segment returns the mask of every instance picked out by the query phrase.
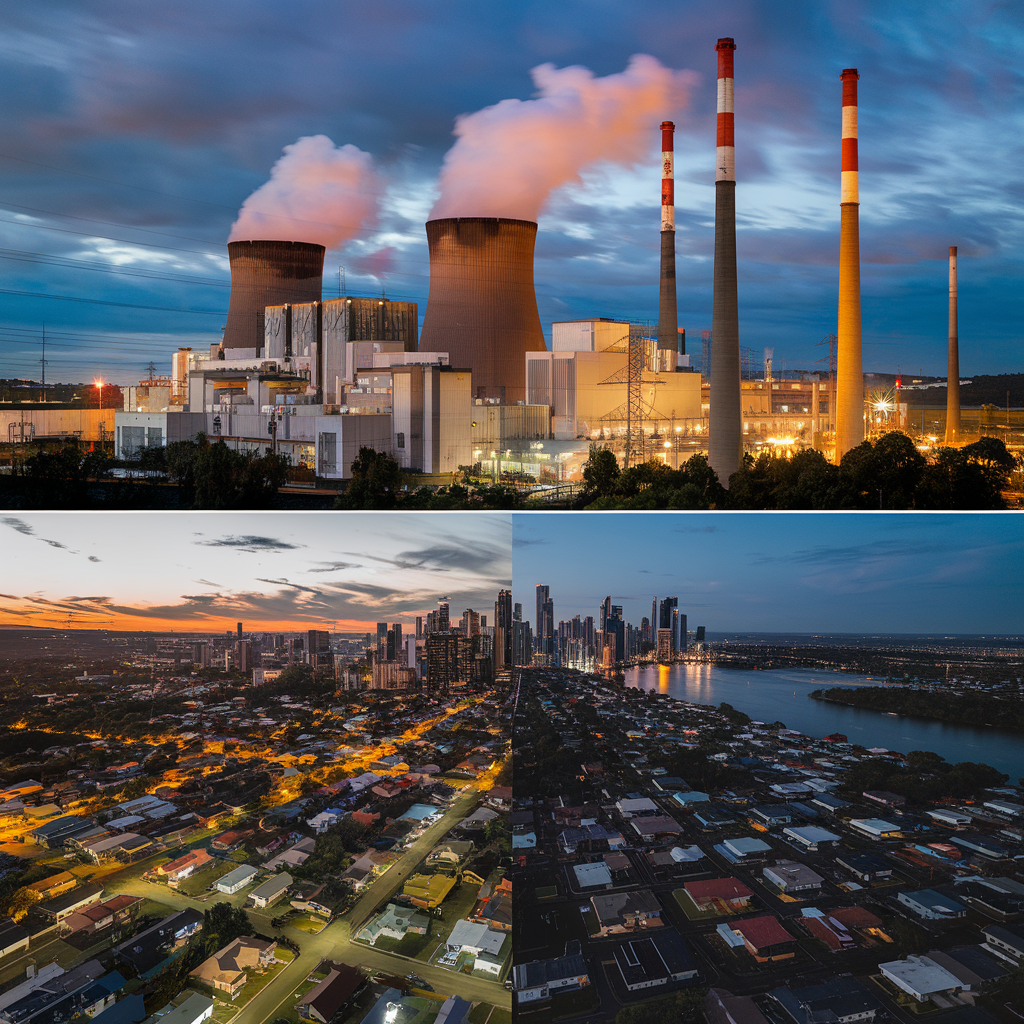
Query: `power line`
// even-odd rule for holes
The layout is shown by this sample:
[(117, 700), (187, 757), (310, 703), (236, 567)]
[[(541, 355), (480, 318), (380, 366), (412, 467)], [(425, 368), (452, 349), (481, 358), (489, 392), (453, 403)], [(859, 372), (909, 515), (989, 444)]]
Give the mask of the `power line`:
[(67, 296), (0, 288), (0, 294), (7, 294), (17, 296), (70, 301), (119, 307), (209, 315), (224, 316), (224, 310), (183, 309), (179, 307), (169, 307), (120, 302), (73, 296)]
[(143, 267), (131, 268), (124, 268), (104, 263), (14, 249), (0, 249), (0, 259), (2, 259), (39, 265), (60, 267), (64, 269), (97, 271), (122, 276), (154, 280), (174, 281), (202, 286), (230, 287), (229, 281), (187, 277), (179, 275), (169, 274)]
[[(218, 245), (219, 243), (205, 239), (179, 235), (150, 229), (127, 223), (87, 217), (30, 207), (10, 202), (2, 201), (1, 206), (59, 218), (106, 225), (111, 226), (124, 227), (141, 232), (185, 240), (196, 241), (203, 244)], [(46, 225), (33, 224), (22, 221), (10, 221), (24, 227), (38, 227)]]

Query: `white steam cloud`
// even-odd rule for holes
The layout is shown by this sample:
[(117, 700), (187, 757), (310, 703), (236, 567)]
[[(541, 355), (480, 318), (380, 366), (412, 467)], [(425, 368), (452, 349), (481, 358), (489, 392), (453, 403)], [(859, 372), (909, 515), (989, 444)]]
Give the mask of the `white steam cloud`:
[(480, 111), (457, 118), (454, 133), (458, 139), (446, 156), (439, 181), (441, 193), (431, 212), (431, 219), (462, 216), (506, 217), (536, 221), (551, 191), (568, 183), (579, 183), (582, 169), (602, 161), (630, 167), (648, 159), (658, 137), (658, 124), (684, 107), (696, 78), (695, 73), (668, 69), (651, 55), (633, 55), (625, 71), (597, 79), (589, 69), (577, 66), (558, 69), (547, 63), (532, 70), (538, 97), (529, 100), (507, 99)]
[(377, 217), (379, 184), (370, 155), (349, 144), (337, 148), (328, 136), (317, 135), (303, 138), (284, 148), (284, 155), (275, 163), (269, 180), (246, 199), (231, 230), (229, 241), (258, 239), (315, 242), (334, 249), (373, 223)]

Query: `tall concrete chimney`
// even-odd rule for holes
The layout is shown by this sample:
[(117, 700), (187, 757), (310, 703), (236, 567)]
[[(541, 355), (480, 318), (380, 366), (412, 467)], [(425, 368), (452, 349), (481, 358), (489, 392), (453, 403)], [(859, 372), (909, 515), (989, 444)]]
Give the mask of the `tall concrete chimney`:
[(525, 399), (525, 352), (546, 350), (535, 294), (533, 262), (537, 223), (518, 219), (468, 217), (431, 220), (426, 223), (430, 265), (428, 302), (419, 344), (419, 350), (449, 352), (451, 367), (471, 369), (474, 397), (501, 399), (510, 405)]
[(717, 42), (718, 67), (716, 202), (712, 339), (710, 378), (709, 461), (723, 486), (728, 488), (730, 475), (738, 470), (742, 459), (742, 426), (741, 422), (735, 212), (734, 107), (734, 42), (732, 38), (721, 38)]
[(315, 302), (322, 298), (322, 281), (325, 246), (314, 243), (265, 240), (228, 242), (231, 277), (231, 288), (228, 315), (222, 344), (227, 358), (232, 358), (232, 349), (241, 357), (258, 354), (264, 346), (264, 311), (267, 306)]
[(844, 454), (864, 441), (864, 395), (862, 353), (859, 222), (857, 91), (858, 73), (856, 69), (844, 69), (841, 75), (842, 87), (841, 226), (838, 307), (835, 463), (839, 462)]
[(675, 248), (674, 182), (674, 123), (669, 120), (661, 123), (663, 169), (661, 203), (661, 251), (658, 333), (659, 371), (675, 371), (677, 363), (678, 341), (678, 323)]
[(946, 444), (957, 444), (960, 439), (960, 422), (961, 416), (959, 386), (957, 282), (957, 246), (949, 246), (949, 299), (947, 405), (945, 440)]

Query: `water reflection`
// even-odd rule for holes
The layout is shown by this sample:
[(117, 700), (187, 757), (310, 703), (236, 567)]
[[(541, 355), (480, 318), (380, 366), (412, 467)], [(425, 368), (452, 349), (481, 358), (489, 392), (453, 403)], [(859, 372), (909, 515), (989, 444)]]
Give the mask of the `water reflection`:
[(951, 762), (983, 760), (1009, 775), (1013, 783), (1024, 775), (1024, 744), (1017, 734), (900, 717), (866, 709), (856, 709), (813, 700), (807, 696), (813, 689), (835, 686), (880, 685), (880, 678), (812, 669), (736, 670), (701, 663), (635, 668), (626, 672), (626, 684), (671, 695), (679, 699), (716, 706), (725, 701), (755, 719), (767, 723), (778, 721), (817, 738), (836, 732), (846, 734), (851, 743), (903, 751), (919, 749), (935, 751)]

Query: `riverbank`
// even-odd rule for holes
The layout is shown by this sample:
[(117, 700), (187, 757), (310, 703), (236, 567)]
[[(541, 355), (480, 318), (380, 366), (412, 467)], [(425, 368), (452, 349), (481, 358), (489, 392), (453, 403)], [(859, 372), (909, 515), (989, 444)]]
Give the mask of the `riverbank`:
[(1010, 696), (1002, 697), (975, 692), (944, 692), (933, 688), (927, 689), (899, 686), (870, 687), (819, 689), (807, 694), (813, 700), (836, 703), (851, 707), (978, 728), (991, 728), (1024, 734), (1024, 700)]

